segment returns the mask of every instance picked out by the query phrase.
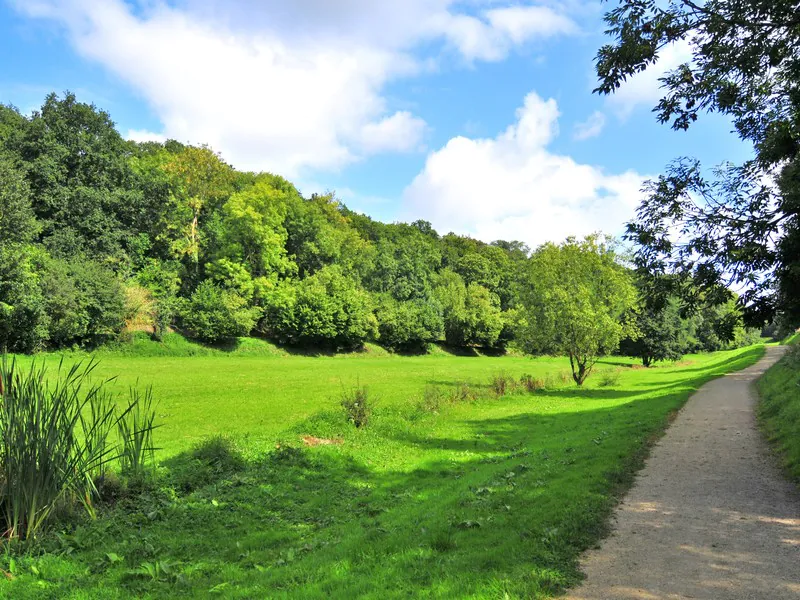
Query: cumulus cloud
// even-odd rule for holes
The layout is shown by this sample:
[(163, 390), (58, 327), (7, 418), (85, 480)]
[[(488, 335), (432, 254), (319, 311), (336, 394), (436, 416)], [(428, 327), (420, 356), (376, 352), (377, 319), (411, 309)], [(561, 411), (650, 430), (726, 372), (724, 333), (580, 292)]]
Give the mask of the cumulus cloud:
[(590, 115), (586, 121), (576, 124), (574, 128), (573, 137), (576, 140), (581, 141), (595, 137), (599, 135), (605, 127), (606, 119), (605, 114), (599, 111), (596, 111)]
[(410, 151), (419, 147), (427, 127), (426, 122), (422, 119), (413, 116), (410, 112), (401, 111), (378, 122), (365, 125), (361, 132), (361, 145), (367, 152), (372, 153), (387, 151)]
[(569, 235), (584, 235), (597, 231), (620, 234), (624, 223), (632, 217), (640, 197), (640, 190), (644, 177), (632, 171), (609, 175), (598, 167), (578, 163), (569, 157), (552, 153), (546, 148), (557, 134), (558, 107), (554, 99), (545, 100), (532, 92), (525, 99), (523, 107), (518, 110), (516, 122), (492, 139), (453, 138), (443, 147), (429, 154), (424, 168), (404, 193), (404, 216), (429, 220), (439, 230), (468, 234), (483, 240), (516, 239), (535, 246), (546, 241), (561, 241)]
[[(383, 93), (387, 84), (420, 73), (427, 61), (415, 53), (420, 44), (443, 43), (453, 45), (468, 59), (499, 60), (516, 47), (536, 39), (575, 31), (571, 20), (551, 7), (481, 0), (469, 15), (457, 0), (406, 0), (402, 3), (367, 0), (176, 0), (169, 4), (161, 0), (133, 3), (117, 0), (15, 0), (18, 11), (31, 17), (50, 19), (62, 25), (70, 42), (83, 57), (98, 63), (129, 84), (148, 103), (163, 124), (163, 131), (148, 133), (144, 140), (162, 136), (197, 143), (208, 143), (240, 169), (272, 170), (294, 178), (307, 171), (335, 170), (373, 153), (415, 151), (422, 145), (426, 122), (409, 112), (394, 110)], [(131, 132), (133, 138), (145, 133)]]
[(549, 7), (548, 6), (513, 6), (487, 10), (480, 16), (461, 14), (442, 13), (428, 20), (430, 30), (441, 33), (467, 60), (499, 61), (506, 57), (512, 48), (534, 39), (544, 39), (558, 35), (575, 33), (578, 27), (571, 19)]

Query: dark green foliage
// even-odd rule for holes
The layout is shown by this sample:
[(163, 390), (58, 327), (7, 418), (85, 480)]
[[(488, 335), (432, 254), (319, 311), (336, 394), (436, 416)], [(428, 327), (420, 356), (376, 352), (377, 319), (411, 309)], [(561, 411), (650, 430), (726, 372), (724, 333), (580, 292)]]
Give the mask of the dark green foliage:
[(695, 159), (680, 159), (668, 167), (665, 174), (647, 185), (647, 196), (640, 206), (636, 220), (628, 226), (628, 238), (638, 244), (636, 264), (652, 276), (678, 272), (681, 281), (692, 281), (694, 290), (710, 293), (734, 284), (744, 289), (739, 301), (749, 325), (760, 327), (778, 311), (791, 316), (793, 325), (800, 324), (798, 261), (800, 170), (800, 54), (796, 51), (800, 40), (796, 0), (709, 0), (697, 3), (684, 0), (619, 0), (606, 17), (613, 43), (603, 46), (597, 54), (598, 93), (613, 93), (625, 81), (658, 61), (660, 53), (672, 44), (690, 42), (691, 59), (670, 71), (661, 79), (663, 94), (655, 109), (659, 121), (685, 131), (704, 113), (719, 113), (730, 119), (741, 139), (752, 144), (754, 158), (740, 165), (725, 164), (708, 174)]
[(223, 436), (215, 436), (204, 441), (189, 452), (178, 456), (167, 462), (170, 473), (170, 480), (180, 492), (192, 492), (220, 479), (227, 478), (245, 469), (246, 463), (240, 452), (231, 439)]
[(41, 285), (49, 320), (48, 331), (48, 344), (54, 347), (60, 347), (102, 342), (115, 336), (122, 330), (125, 314), (125, 297), (121, 283), (113, 272), (94, 261), (79, 256), (70, 260), (51, 258), (45, 262)]
[(180, 320), (182, 325), (191, 332), (194, 337), (203, 341), (212, 342), (248, 335), (253, 329), (261, 313), (260, 309), (248, 307), (247, 301), (234, 292), (225, 289), (207, 279), (201, 283), (192, 295), (183, 305), (180, 310)]
[(683, 355), (691, 350), (690, 339), (692, 323), (682, 317), (679, 302), (676, 298), (671, 298), (663, 306), (656, 308), (642, 306), (636, 316), (636, 324), (639, 334), (633, 339), (627, 338), (620, 343), (620, 351), (626, 355), (641, 358), (644, 366), (649, 367), (655, 362), (662, 361), (679, 360)]
[(39, 227), (35, 217), (31, 202), (30, 188), (22, 170), (16, 166), (10, 156), (2, 152), (2, 148), (0, 145), (0, 247), (17, 243), (29, 243), (33, 241), (38, 233)]
[(47, 303), (42, 291), (41, 281), (42, 263), (46, 255), (41, 249), (25, 245), (0, 245), (0, 349), (16, 352), (33, 352), (45, 346), (48, 340), (48, 331), (50, 320)]

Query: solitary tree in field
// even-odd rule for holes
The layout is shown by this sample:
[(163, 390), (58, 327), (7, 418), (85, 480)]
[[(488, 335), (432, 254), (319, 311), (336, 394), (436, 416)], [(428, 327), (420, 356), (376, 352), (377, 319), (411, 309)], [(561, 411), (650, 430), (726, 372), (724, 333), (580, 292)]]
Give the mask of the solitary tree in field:
[(597, 236), (590, 236), (581, 241), (571, 238), (560, 245), (549, 243), (539, 248), (530, 259), (522, 292), (523, 311), (525, 322), (520, 333), (520, 342), (529, 352), (565, 355), (569, 357), (574, 381), (581, 386), (599, 358), (615, 350), (623, 338), (635, 335), (635, 326), (631, 317), (637, 301), (637, 295), (629, 272), (617, 262), (615, 255), (603, 239)]

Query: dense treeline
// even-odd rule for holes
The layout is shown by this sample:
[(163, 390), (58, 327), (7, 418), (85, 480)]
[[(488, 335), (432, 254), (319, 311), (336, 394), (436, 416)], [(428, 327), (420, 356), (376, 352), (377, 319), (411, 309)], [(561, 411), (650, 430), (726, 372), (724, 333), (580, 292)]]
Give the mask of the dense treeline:
[[(0, 106), (0, 346), (18, 352), (91, 345), (115, 338), (125, 329), (145, 328), (157, 339), (173, 326), (207, 343), (252, 334), (290, 345), (352, 350), (371, 340), (400, 351), (423, 351), (429, 342), (502, 349), (512, 343), (535, 352), (606, 353), (619, 345), (650, 362), (692, 350), (713, 349), (744, 341), (745, 332), (734, 304), (706, 308), (687, 316), (676, 301), (637, 309), (631, 273), (599, 238), (542, 247), (533, 252), (520, 241), (487, 243), (454, 234), (440, 235), (426, 222), (384, 224), (345, 208), (331, 193), (304, 198), (294, 185), (278, 175), (235, 171), (208, 147), (125, 141), (107, 114), (68, 95), (49, 95), (41, 109), (27, 118), (12, 107)], [(597, 323), (619, 324), (599, 342), (574, 339), (559, 332), (558, 327), (579, 313)], [(618, 284), (601, 288), (580, 278), (598, 270), (564, 268), (582, 256), (601, 257)], [(554, 321), (534, 308), (563, 301), (563, 310)], [(567, 293), (552, 295), (559, 284)], [(670, 344), (655, 339), (667, 334)]]

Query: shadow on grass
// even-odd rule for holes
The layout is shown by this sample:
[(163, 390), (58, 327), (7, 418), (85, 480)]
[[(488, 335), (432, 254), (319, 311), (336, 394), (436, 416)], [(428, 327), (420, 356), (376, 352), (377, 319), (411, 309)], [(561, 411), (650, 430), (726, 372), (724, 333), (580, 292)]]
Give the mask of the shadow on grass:
[[(74, 576), (52, 584), (48, 591), (93, 594), (105, 589), (124, 589), (127, 593), (157, 597), (204, 597), (217, 590), (227, 597), (316, 598), (341, 597), (534, 597), (556, 593), (579, 581), (578, 556), (607, 532), (607, 519), (619, 495), (627, 488), (651, 445), (686, 398), (685, 392), (658, 393), (617, 406), (554, 414), (524, 412), (497, 419), (475, 419), (453, 423), (452, 436), (429, 436), (432, 420), (392, 422), (352, 434), (341, 447), (281, 448), (246, 464), (230, 449), (183, 453), (166, 464), (174, 473), (189, 465), (233, 462), (235, 467), (214, 469), (177, 499), (162, 502), (153, 509), (150, 502), (113, 516), (113, 532), (64, 560), (78, 561), (83, 565)], [(388, 447), (395, 457), (416, 456), (417, 468), (405, 470), (380, 466)], [(139, 577), (135, 570), (158, 561), (171, 567), (165, 576)], [(713, 376), (714, 368), (682, 384), (695, 389)], [(109, 552), (124, 559), (122, 564), (94, 568)], [(596, 393), (613, 390), (570, 390), (571, 397), (597, 398)], [(37, 588), (35, 578), (19, 577), (9, 585)], [(749, 365), (755, 356), (749, 353), (728, 367)]]

